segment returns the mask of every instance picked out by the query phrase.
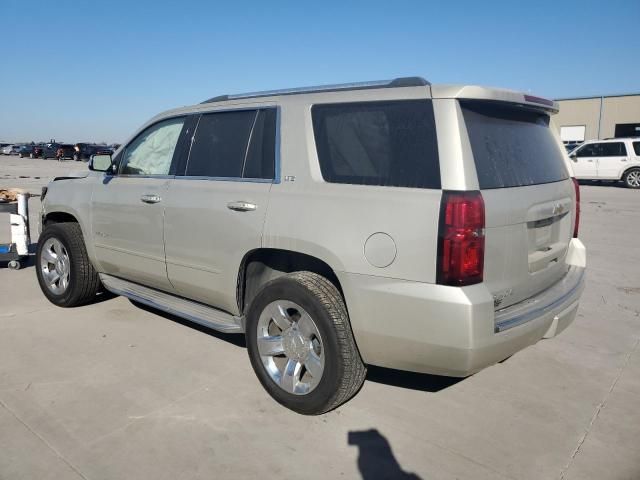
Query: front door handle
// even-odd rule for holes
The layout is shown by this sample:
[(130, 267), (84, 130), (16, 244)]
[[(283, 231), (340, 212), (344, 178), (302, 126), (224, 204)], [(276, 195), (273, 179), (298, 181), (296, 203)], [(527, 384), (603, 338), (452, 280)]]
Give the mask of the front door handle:
[(151, 194), (146, 194), (141, 196), (141, 201), (145, 203), (152, 204), (158, 203), (161, 201), (161, 197), (157, 195)]
[(256, 204), (248, 202), (242, 201), (233, 201), (235, 202), (230, 202), (227, 204), (227, 208), (231, 210), (244, 212), (249, 211), (253, 211), (257, 208)]

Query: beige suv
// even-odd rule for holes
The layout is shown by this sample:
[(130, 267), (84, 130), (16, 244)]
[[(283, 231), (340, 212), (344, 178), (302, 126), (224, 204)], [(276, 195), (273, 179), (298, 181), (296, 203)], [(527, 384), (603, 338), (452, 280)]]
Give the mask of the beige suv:
[(215, 97), (199, 105), (164, 112), (148, 122), (111, 157), (94, 156), (84, 177), (55, 179), (43, 192), (42, 230), (37, 253), (37, 275), (44, 294), (56, 305), (71, 307), (92, 301), (101, 288), (223, 332), (245, 333), (251, 363), (264, 388), (280, 403), (303, 414), (321, 414), (343, 403), (360, 390), (368, 365), (454, 376), (467, 376), (561, 330), (574, 319), (584, 282), (585, 250), (578, 236), (579, 192), (561, 143), (549, 125), (550, 115), (558, 111), (555, 102), (516, 92), (469, 86), (432, 85), (420, 77), (394, 80)]

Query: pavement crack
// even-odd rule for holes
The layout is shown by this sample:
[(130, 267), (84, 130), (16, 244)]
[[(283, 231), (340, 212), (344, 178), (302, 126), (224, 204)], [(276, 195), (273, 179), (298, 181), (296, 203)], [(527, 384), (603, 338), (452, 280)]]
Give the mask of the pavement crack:
[(84, 480), (88, 480), (88, 478), (70, 461), (60, 452), (52, 445), (42, 436), (36, 431), (32, 428), (24, 421), (10, 408), (0, 399), (0, 405), (6, 410), (21, 424), (30, 432), (35, 436), (50, 450), (73, 471)]
[(160, 407), (142, 415), (136, 416), (128, 416), (131, 421), (111, 431), (92, 440), (88, 445), (91, 446), (116, 433), (125, 430), (133, 424), (160, 412), (167, 408), (172, 406), (183, 400), (210, 387), (207, 385), (192, 391), (176, 399), (167, 403), (161, 407)]
[(559, 479), (564, 480), (566, 474), (580, 451), (600, 413), (610, 396), (629, 363), (631, 357), (640, 344), (640, 337), (639, 337), (631, 350), (627, 354), (623, 366), (619, 369), (618, 373), (602, 401), (597, 406), (585, 431), (579, 440), (573, 452), (564, 468), (561, 471)]

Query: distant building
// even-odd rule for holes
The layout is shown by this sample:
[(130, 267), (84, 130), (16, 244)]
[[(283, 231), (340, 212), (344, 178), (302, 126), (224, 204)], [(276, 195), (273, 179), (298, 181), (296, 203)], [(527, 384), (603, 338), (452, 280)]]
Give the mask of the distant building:
[(562, 140), (566, 143), (581, 142), (585, 140), (636, 136), (640, 137), (640, 92), (631, 94), (609, 95), (590, 97), (580, 97), (556, 99), (560, 106), (560, 112), (552, 118), (558, 129)]

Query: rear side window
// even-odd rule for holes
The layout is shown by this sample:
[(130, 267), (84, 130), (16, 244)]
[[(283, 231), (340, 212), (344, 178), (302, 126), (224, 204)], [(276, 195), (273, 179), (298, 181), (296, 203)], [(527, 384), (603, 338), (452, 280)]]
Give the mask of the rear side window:
[(187, 165), (186, 176), (221, 177), (241, 177), (250, 134), (256, 115), (256, 111), (237, 111), (233, 112), (222, 112), (202, 115), (196, 130)]
[(186, 176), (234, 178), (274, 179), (276, 114), (275, 109), (241, 111), (221, 112), (202, 115), (197, 126), (186, 169)]
[(242, 175), (244, 178), (265, 179), (273, 179), (275, 170), (275, 149), (276, 127), (276, 109), (272, 109), (262, 110), (259, 112), (254, 125), (249, 146), (244, 164)]
[(640, 156), (640, 142), (633, 142), (633, 147), (636, 155)]
[(472, 149), (480, 188), (485, 189), (523, 186), (555, 182), (569, 178), (562, 150), (549, 128), (549, 116), (543, 113), (525, 110), (493, 103), (477, 101), (460, 101)]
[(440, 174), (434, 116), (432, 104), (430, 100), (329, 104), (312, 106), (312, 116), (315, 139), (321, 172), (325, 182), (336, 183), (420, 188), (440, 188)]
[(600, 144), (600, 149), (601, 151), (600, 156), (625, 156), (627, 155), (625, 146), (623, 142), (609, 142)]

